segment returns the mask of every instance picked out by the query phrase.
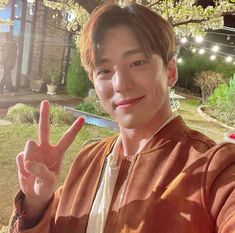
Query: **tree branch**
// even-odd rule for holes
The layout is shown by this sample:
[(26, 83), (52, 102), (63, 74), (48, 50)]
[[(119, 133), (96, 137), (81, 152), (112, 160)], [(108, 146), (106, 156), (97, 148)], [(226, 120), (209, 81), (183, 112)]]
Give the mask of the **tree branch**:
[(148, 7), (152, 8), (151, 7), (158, 4), (162, 2), (162, 0), (159, 0), (155, 2), (148, 5)]
[(208, 21), (208, 19), (203, 19), (199, 20), (193, 19), (189, 19), (191, 20), (182, 21), (184, 22), (174, 23), (176, 24), (172, 23), (173, 28), (174, 27), (181, 26), (182, 25), (186, 25), (190, 23), (195, 23), (195, 24), (203, 22)]

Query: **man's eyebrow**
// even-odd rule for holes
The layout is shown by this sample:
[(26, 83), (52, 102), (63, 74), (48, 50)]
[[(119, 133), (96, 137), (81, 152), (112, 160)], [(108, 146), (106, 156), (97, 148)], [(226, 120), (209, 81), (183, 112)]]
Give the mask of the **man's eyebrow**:
[(144, 52), (142, 48), (134, 48), (136, 49), (132, 49), (127, 51), (123, 53), (122, 57), (126, 57), (132, 55), (141, 53), (145, 53)]
[[(131, 55), (139, 54), (140, 53), (144, 53), (143, 49), (141, 48), (137, 48), (129, 50), (128, 50), (123, 53), (122, 56), (123, 58), (127, 57)], [(97, 65), (101, 65), (106, 63), (110, 63), (111, 61), (111, 59), (107, 58), (103, 57), (105, 58), (99, 58), (97, 62)]]

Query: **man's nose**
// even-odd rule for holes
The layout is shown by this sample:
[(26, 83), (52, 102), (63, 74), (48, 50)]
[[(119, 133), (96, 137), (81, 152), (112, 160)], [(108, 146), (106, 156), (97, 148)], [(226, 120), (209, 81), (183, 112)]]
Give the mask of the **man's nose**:
[(113, 87), (115, 91), (119, 92), (123, 92), (127, 90), (132, 88), (133, 86), (133, 80), (131, 74), (126, 69), (116, 68), (114, 73), (113, 76)]

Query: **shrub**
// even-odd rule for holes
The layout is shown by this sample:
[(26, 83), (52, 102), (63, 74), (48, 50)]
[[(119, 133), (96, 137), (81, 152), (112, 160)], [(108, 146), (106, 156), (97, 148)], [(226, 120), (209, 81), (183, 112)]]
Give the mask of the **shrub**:
[(7, 117), (16, 123), (37, 123), (39, 118), (39, 111), (37, 110), (33, 107), (32, 106), (20, 103), (17, 104), (9, 108), (7, 113)]
[[(9, 109), (7, 113), (7, 117), (12, 120), (16, 123), (38, 123), (39, 119), (39, 110), (29, 105), (28, 105), (20, 103), (9, 108)], [(62, 106), (56, 104), (52, 104), (51, 107), (50, 114), (51, 124), (56, 125), (69, 125), (73, 123), (73, 122), (76, 118), (72, 113), (66, 112)]]
[(182, 64), (178, 65), (179, 75), (179, 79), (176, 85), (188, 89), (197, 94), (200, 90), (196, 87), (194, 82), (193, 79), (195, 77), (196, 73), (200, 73), (203, 71), (211, 70), (212, 71), (222, 74), (225, 78), (227, 80), (230, 78), (234, 71), (234, 65), (229, 63), (225, 63), (222, 59), (216, 59), (215, 61), (211, 61), (207, 56), (203, 56), (196, 54), (194, 54), (185, 50), (182, 50), (181, 54), (183, 58), (184, 62)]
[(87, 96), (88, 91), (89, 89), (92, 85), (88, 78), (87, 74), (81, 64), (81, 61), (80, 56), (75, 49), (74, 52), (71, 64), (69, 66), (68, 70), (66, 87), (67, 91), (68, 94), (74, 96), (79, 96), (83, 97)]
[(179, 75), (179, 79), (177, 83), (180, 87), (183, 87), (197, 93), (200, 91), (195, 85), (194, 80), (195, 74), (204, 71), (208, 70), (212, 70), (212, 66), (211, 62), (208, 62), (208, 58), (191, 54), (186, 54), (183, 59), (184, 59), (184, 62), (182, 64), (178, 65)]
[(94, 96), (89, 96), (84, 99), (82, 103), (81, 103), (75, 108), (81, 111), (87, 112), (93, 114), (105, 117), (110, 117), (105, 111), (102, 106), (97, 96), (96, 95)]
[(195, 85), (200, 87), (201, 91), (202, 98), (202, 102), (205, 103), (211, 95), (215, 89), (220, 84), (224, 82), (224, 76), (220, 74), (213, 71), (203, 71), (203, 72), (196, 74), (194, 81), (195, 81)]
[(213, 116), (217, 117), (218, 118), (224, 122), (228, 124), (234, 124), (235, 122), (235, 73), (232, 78), (230, 80), (229, 84), (222, 84), (217, 87), (214, 91), (213, 95), (208, 99), (208, 104), (209, 110)]
[(51, 116), (50, 114), (51, 120), (51, 124), (56, 125), (71, 125), (74, 121), (76, 118), (72, 113), (66, 112), (62, 106), (61, 105), (53, 104), (51, 107)]

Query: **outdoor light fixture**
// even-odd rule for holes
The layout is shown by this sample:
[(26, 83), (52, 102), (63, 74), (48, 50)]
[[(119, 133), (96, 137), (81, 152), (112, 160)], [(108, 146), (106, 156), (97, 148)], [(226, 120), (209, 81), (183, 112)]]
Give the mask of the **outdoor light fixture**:
[(185, 37), (181, 38), (181, 43), (185, 44), (186, 42), (187, 44), (187, 39), (188, 38)]
[(205, 49), (201, 48), (199, 51), (199, 55), (200, 53), (201, 55), (205, 53)]
[(227, 56), (225, 59), (226, 62), (230, 62), (234, 59), (230, 56)]
[(195, 39), (196, 42), (198, 43), (202, 43), (203, 41), (203, 37), (201, 36), (197, 36)]
[(214, 52), (218, 52), (219, 50), (219, 46), (218, 45), (214, 45), (212, 48), (213, 53)]
[(211, 55), (210, 58), (210, 60), (215, 60), (216, 59), (216, 55)]

